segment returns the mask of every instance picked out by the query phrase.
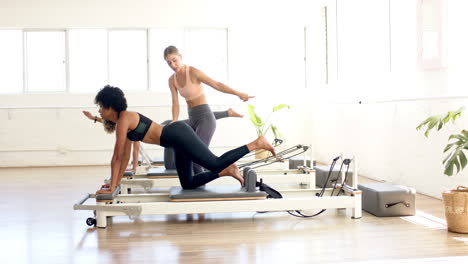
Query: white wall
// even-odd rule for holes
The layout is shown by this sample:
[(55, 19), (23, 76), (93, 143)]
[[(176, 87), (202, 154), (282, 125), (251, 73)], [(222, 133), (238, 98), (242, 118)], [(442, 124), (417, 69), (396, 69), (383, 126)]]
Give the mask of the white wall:
[[(305, 142), (304, 122), (295, 127), (297, 121), (303, 120), (304, 99), (295, 95), (304, 92), (303, 51), (303, 29), (310, 19), (308, 15), (315, 7), (308, 1), (246, 1), (210, 0), (192, 1), (146, 0), (142, 1), (126, 0), (74, 0), (46, 0), (40, 1), (28, 0), (0, 1), (0, 28), (79, 28), (202, 27), (227, 27), (229, 31), (229, 86), (256, 96), (252, 103), (258, 106), (271, 108), (274, 104), (285, 103), (293, 105), (289, 116), (278, 123), (290, 144)], [(107, 164), (110, 159), (114, 136), (105, 134), (99, 126), (82, 117), (81, 110), (96, 111), (92, 103), (95, 94), (46, 93), (40, 94), (0, 95), (0, 106), (10, 108), (0, 110), (0, 166), (35, 166)], [(220, 121), (211, 145), (217, 153), (229, 147), (243, 144), (255, 137), (255, 131), (248, 118)], [(171, 118), (168, 93), (136, 92), (127, 95), (130, 109), (141, 112), (158, 122)], [(246, 105), (233, 96), (218, 95), (207, 98), (215, 111), (225, 109), (229, 106), (246, 113)], [(68, 106), (55, 109), (24, 109), (16, 107), (45, 106)], [(161, 148), (154, 146), (145, 146), (154, 155), (160, 155)], [(151, 105), (162, 104), (166, 106), (138, 108), (134, 105)], [(88, 110), (69, 106), (89, 106)], [(185, 114), (185, 108), (180, 112)]]
[[(361, 174), (372, 178), (413, 186), (421, 193), (438, 196), (444, 188), (468, 184), (468, 172), (452, 177), (444, 176), (441, 161), (447, 136), (466, 127), (467, 117), (461, 119), (457, 126), (449, 127), (427, 139), (414, 129), (426, 116), (456, 109), (468, 101), (448, 99), (383, 102), (390, 99), (453, 96), (466, 94), (467, 81), (463, 59), (450, 60), (459, 57), (464, 58), (467, 54), (461, 32), (468, 19), (462, 10), (463, 1), (450, 1), (448, 30), (449, 68), (429, 71), (421, 70), (417, 64), (417, 0), (373, 0), (299, 1), (231, 1), (225, 0), (179, 1), (83, 0), (79, 1), (47, 0), (5, 0), (0, 2), (0, 28), (192, 27), (227, 27), (229, 31), (229, 84), (234, 88), (257, 95), (254, 104), (264, 106), (287, 102), (293, 106), (289, 116), (280, 121), (289, 144), (312, 143), (317, 161), (329, 163), (334, 156), (342, 152), (357, 155)], [(110, 158), (113, 138), (82, 117), (79, 109), (24, 109), (0, 110), (0, 166), (72, 165), (77, 164), (105, 164)], [(319, 7), (323, 2), (329, 5), (330, 17), (334, 19), (336, 34), (328, 36), (330, 41), (336, 40), (336, 54), (329, 54), (330, 64), (336, 72), (331, 72), (328, 86), (321, 84), (322, 76), (309, 78), (309, 88), (302, 88), (304, 77), (302, 56), (303, 48), (302, 38), (304, 25), (309, 27), (311, 36), (323, 34), (318, 22), (321, 15)], [(92, 105), (93, 95), (51, 94), (28, 94), (24, 95), (0, 95), (0, 106), (63, 105)], [(221, 120), (212, 144), (218, 152), (228, 146), (241, 144), (255, 135), (247, 119)], [(128, 95), (130, 105), (168, 104), (169, 94), (141, 92)], [(169, 107), (133, 108), (144, 113), (158, 122), (170, 117)], [(210, 104), (221, 104), (215, 111), (230, 105), (240, 108), (237, 100), (225, 95), (209, 98)], [(310, 68), (318, 70), (317, 60), (308, 60)], [(320, 47), (319, 38), (310, 42), (311, 47)], [(151, 151), (155, 154), (161, 149), (151, 146)]]
[[(444, 176), (442, 161), (445, 156), (442, 152), (450, 134), (458, 133), (468, 125), (468, 117), (466, 112), (454, 127), (449, 125), (443, 131), (431, 133), (429, 140), (423, 136), (423, 132), (415, 130), (416, 126), (430, 115), (440, 114), (455, 110), (462, 106), (468, 106), (468, 95), (466, 71), (462, 74), (460, 70), (467, 63), (457, 56), (466, 54), (466, 45), (463, 49), (459, 43), (464, 39), (461, 25), (467, 25), (467, 17), (461, 13), (463, 1), (450, 1), (449, 11), (451, 23), (446, 24), (450, 49), (449, 55), (456, 67), (452, 67), (430, 70), (423, 70), (418, 66), (417, 47), (417, 1), (398, 0), (384, 1), (343, 1), (338, 1), (338, 20), (337, 30), (338, 42), (338, 61), (339, 77), (329, 85), (314, 88), (314, 93), (319, 98), (311, 111), (313, 119), (310, 138), (315, 147), (316, 158), (321, 162), (330, 163), (331, 159), (342, 152), (357, 157), (361, 175), (376, 179), (415, 187), (418, 192), (438, 197), (444, 189), (468, 184), (468, 174), (466, 170), (460, 174), (452, 177)], [(377, 36), (384, 36), (390, 33), (390, 46), (380, 52), (373, 53), (376, 49), (370, 45), (380, 45), (376, 48), (386, 47), (385, 43), (378, 44)], [(370, 23), (378, 24), (381, 18), (390, 20), (390, 26), (372, 30)], [(392, 11), (388, 17), (388, 9), (381, 8), (389, 4)], [(369, 12), (369, 5), (378, 5), (373, 9), (376, 13)], [(382, 56), (381, 52), (392, 55), (387, 59)], [(390, 71), (385, 65), (391, 65)], [(357, 23), (364, 20), (368, 23)]]

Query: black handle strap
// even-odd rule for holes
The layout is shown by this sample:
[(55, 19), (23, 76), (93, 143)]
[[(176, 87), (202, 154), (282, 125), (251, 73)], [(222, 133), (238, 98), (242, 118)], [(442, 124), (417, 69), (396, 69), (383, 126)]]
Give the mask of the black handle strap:
[(402, 201), (399, 202), (386, 204), (385, 203), (385, 208), (389, 208), (399, 204), (402, 204), (406, 206), (406, 207), (410, 207), (410, 204), (406, 202)]

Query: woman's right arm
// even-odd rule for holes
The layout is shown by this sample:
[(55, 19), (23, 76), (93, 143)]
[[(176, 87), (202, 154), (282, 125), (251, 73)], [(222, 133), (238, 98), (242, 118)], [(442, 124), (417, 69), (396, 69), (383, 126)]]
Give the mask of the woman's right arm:
[[(102, 189), (96, 193), (112, 193), (115, 189), (119, 183), (121, 177), (119, 175), (123, 163), (126, 163), (124, 167), (126, 167), (128, 162), (129, 153), (125, 153), (125, 151), (130, 152), (130, 148), (124, 146), (128, 145), (126, 135), (128, 130), (129, 124), (129, 116), (121, 114), (119, 121), (116, 126), (116, 140), (113, 154), (111, 162), (111, 181), (110, 188), (106, 190)], [(127, 157), (127, 159), (125, 162), (125, 157)]]
[(171, 81), (172, 77), (170, 77), (169, 80), (169, 87), (171, 92), (172, 100), (172, 122), (174, 122), (178, 120), (180, 108), (179, 103), (178, 97), (178, 93), (176, 88), (173, 82)]
[(96, 122), (96, 121), (101, 123), (103, 122), (102, 118), (98, 117), (99, 116), (94, 116), (88, 111), (82, 111), (83, 113), (88, 119), (93, 120)]

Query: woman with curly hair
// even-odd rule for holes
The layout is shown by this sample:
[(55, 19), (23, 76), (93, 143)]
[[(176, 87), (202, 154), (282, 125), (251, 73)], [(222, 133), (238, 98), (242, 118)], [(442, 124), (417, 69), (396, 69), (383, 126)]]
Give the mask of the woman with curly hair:
[[(276, 155), (274, 148), (262, 135), (250, 143), (229, 151), (218, 157), (211, 152), (195, 133), (191, 127), (184, 122), (173, 122), (165, 126), (162, 126), (139, 113), (127, 111), (127, 104), (125, 96), (121, 89), (107, 85), (99, 91), (95, 98), (95, 102), (99, 107), (99, 113), (106, 124), (116, 132), (116, 141), (111, 163), (111, 184), (100, 189), (96, 193), (112, 193), (120, 182), (129, 160), (132, 141), (140, 141), (150, 144), (156, 144), (165, 147), (172, 147), (175, 152), (176, 167), (182, 188), (187, 189), (193, 189), (212, 181), (221, 176), (231, 176), (239, 181), (243, 186), (243, 179), (235, 162), (251, 151), (259, 149), (265, 149)], [(193, 161), (209, 170), (194, 175), (193, 170)]]

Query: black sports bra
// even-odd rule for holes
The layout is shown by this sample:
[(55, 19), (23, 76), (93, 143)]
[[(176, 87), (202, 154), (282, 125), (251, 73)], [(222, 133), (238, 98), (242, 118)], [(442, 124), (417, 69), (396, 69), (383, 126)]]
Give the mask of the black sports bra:
[(140, 118), (137, 127), (127, 133), (127, 138), (132, 141), (142, 141), (145, 136), (149, 128), (152, 123), (152, 120), (151, 120), (145, 116), (139, 113), (138, 113)]

